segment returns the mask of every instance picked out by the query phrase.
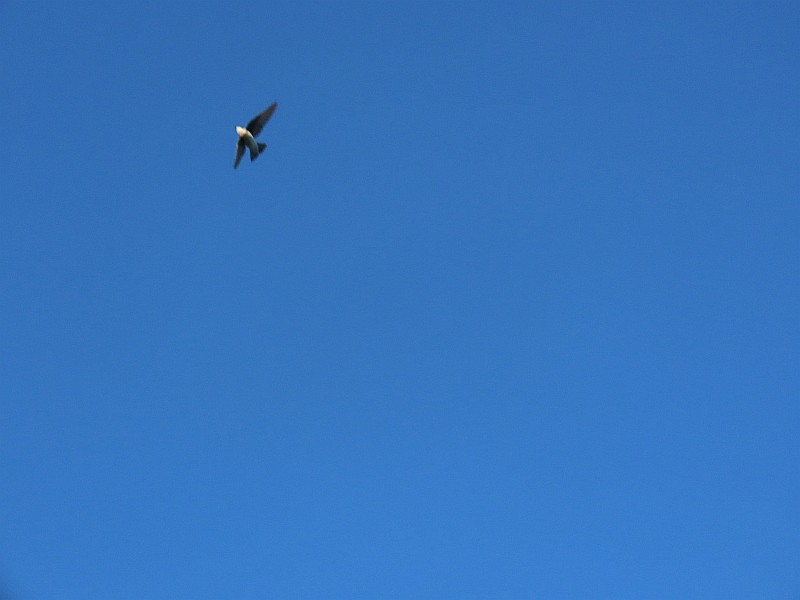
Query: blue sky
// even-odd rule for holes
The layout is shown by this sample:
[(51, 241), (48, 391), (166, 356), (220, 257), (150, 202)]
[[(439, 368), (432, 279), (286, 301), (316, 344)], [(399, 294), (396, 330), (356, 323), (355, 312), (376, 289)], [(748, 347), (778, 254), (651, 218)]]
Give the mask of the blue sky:
[[(795, 2), (540, 3), (412, 2), (48, 3), (0, 2), (0, 290), (0, 583), (13, 599), (330, 598), (797, 598), (800, 593), (800, 316), (800, 144), (800, 9)], [(275, 99), (280, 106), (262, 134), (267, 154), (233, 171), (235, 129)]]

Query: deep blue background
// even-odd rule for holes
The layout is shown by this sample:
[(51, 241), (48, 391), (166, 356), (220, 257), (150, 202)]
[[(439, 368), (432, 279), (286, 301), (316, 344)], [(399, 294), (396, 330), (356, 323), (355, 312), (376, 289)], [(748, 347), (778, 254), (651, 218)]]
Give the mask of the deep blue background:
[[(800, 315), (800, 6), (795, 2), (627, 3), (431, 2), (134, 3), (0, 2), (0, 582), (14, 599), (421, 598), (797, 598), (800, 593)], [(275, 99), (280, 106), (265, 130), (266, 155), (233, 171), (235, 129)]]

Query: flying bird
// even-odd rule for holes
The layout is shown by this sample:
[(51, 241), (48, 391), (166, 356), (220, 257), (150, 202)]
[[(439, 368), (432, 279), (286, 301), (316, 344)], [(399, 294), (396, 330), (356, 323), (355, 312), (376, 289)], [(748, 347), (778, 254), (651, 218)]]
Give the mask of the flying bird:
[(261, 131), (263, 127), (271, 117), (277, 106), (277, 102), (274, 102), (251, 120), (246, 127), (236, 125), (236, 131), (239, 136), (236, 145), (236, 155), (234, 165), (235, 170), (244, 154), (246, 147), (250, 152), (250, 160), (254, 161), (266, 147), (266, 144), (257, 142), (255, 138)]

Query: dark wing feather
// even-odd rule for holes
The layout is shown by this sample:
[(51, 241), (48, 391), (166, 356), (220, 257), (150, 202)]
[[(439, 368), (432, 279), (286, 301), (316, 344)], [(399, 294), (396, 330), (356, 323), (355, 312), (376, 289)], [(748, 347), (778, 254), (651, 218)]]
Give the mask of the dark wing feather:
[(277, 102), (274, 102), (247, 124), (247, 129), (254, 137), (258, 135), (277, 107)]
[(234, 169), (236, 169), (245, 151), (245, 144), (239, 138), (236, 145), (236, 155), (234, 165)]

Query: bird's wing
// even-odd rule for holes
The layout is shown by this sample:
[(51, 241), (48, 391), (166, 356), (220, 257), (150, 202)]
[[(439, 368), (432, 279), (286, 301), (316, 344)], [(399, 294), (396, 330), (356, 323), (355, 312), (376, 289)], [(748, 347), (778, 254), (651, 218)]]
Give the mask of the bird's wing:
[(277, 107), (277, 102), (274, 102), (249, 122), (246, 128), (254, 137), (258, 135)]
[(236, 169), (241, 159), (245, 152), (245, 146), (241, 139), (238, 139), (236, 146), (236, 154), (234, 164), (234, 169)]

